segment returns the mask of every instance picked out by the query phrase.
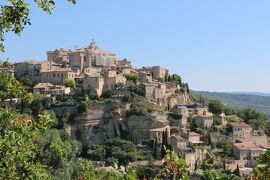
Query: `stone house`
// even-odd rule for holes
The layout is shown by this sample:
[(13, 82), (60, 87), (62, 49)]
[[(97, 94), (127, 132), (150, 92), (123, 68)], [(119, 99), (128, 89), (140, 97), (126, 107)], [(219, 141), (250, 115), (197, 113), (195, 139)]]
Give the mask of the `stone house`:
[(244, 167), (255, 167), (257, 164), (256, 157), (257, 157), (263, 152), (263, 148), (262, 148), (258, 145), (252, 142), (243, 142), (239, 143), (234, 143), (233, 146), (233, 153), (234, 157), (238, 160), (248, 160), (244, 162)]
[(110, 90), (115, 88), (114, 87), (118, 84), (122, 84), (124, 85), (126, 84), (126, 80), (125, 76), (121, 74), (118, 74), (114, 77), (106, 77), (105, 80), (105, 86), (106, 90)]
[(33, 87), (33, 94), (50, 94), (50, 88), (51, 90), (54, 86), (53, 84), (49, 83), (38, 83), (37, 85)]
[(210, 115), (196, 116), (194, 118), (194, 123), (195, 123), (197, 127), (202, 128), (208, 128), (212, 127), (213, 123), (213, 115), (212, 115), (208, 114)]
[(32, 80), (37, 82), (39, 78), (39, 74), (41, 67), (41, 62), (39, 61), (34, 60), (30, 60), (30, 61), (21, 62), (17, 63), (14, 64), (14, 73), (16, 77), (20, 77), (25, 75), (29, 75), (32, 79)]
[(251, 138), (252, 127), (249, 125), (243, 122), (233, 122), (229, 124), (229, 126), (231, 129), (231, 133), (228, 135), (234, 140), (232, 141), (241, 140), (247, 140)]
[(90, 91), (92, 93), (96, 92), (98, 95), (99, 96), (101, 95), (104, 90), (104, 88), (105, 82), (104, 77), (100, 76), (90, 76), (86, 75), (83, 79), (83, 90), (86, 91)]
[(144, 67), (137, 69), (136, 70), (140, 72), (140, 71), (144, 71), (151, 74), (153, 79), (157, 80), (157, 81), (161, 80), (164, 81), (167, 76), (168, 78), (169, 72), (169, 71), (159, 66), (155, 66), (151, 67)]
[(161, 83), (144, 83), (145, 93), (145, 98), (150, 101), (156, 102), (157, 104), (164, 105), (164, 100), (166, 89), (166, 88), (165, 84)]
[(67, 95), (71, 93), (71, 89), (72, 88), (63, 86), (57, 85), (55, 85), (51, 90), (51, 95), (54, 96), (60, 96)]
[(126, 60), (128, 59), (125, 59), (117, 61), (117, 67), (126, 68), (132, 68), (131, 61)]
[(78, 78), (78, 73), (68, 68), (60, 68), (62, 69), (54, 70), (49, 70), (41, 71), (40, 74), (40, 82), (43, 83), (49, 82), (50, 83), (59, 85), (63, 84), (64, 79), (69, 79), (74, 80), (77, 76)]
[(144, 71), (140, 71), (139, 74), (139, 82), (152, 82), (152, 77), (151, 73), (148, 73)]
[(196, 133), (197, 132), (192, 132), (188, 131), (188, 132), (181, 134), (181, 136), (187, 139), (189, 143), (189, 145), (199, 145), (204, 143), (201, 141), (200, 140), (200, 134)]
[(42, 94), (56, 96), (61, 96), (70, 94), (71, 90), (71, 89), (72, 88), (63, 86), (55, 85), (54, 85), (50, 83), (41, 83), (37, 84), (37, 85), (33, 87), (33, 94)]
[(40, 71), (44, 71), (55, 70), (61, 69), (63, 65), (61, 64), (56, 63), (52, 61), (44, 61), (46, 62), (41, 62), (41, 64)]
[(47, 61), (52, 62), (59, 64), (64, 64), (62, 63), (67, 62), (69, 61), (69, 57), (68, 54), (72, 51), (68, 50), (65, 50), (62, 48), (58, 49), (57, 49), (53, 51), (47, 51)]

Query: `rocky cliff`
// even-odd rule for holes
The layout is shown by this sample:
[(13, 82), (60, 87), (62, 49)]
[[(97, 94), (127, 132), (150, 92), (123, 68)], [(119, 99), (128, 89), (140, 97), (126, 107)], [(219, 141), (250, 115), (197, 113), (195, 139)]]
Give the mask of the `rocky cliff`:
[[(143, 116), (134, 115), (128, 116), (126, 114), (134, 104), (130, 103), (123, 104), (119, 107), (112, 107), (112, 104), (105, 103), (97, 106), (92, 106), (88, 107), (87, 112), (80, 114), (75, 117), (74, 122), (71, 126), (71, 133), (74, 138), (78, 138), (84, 141), (92, 141), (93, 143), (100, 144), (104, 143), (107, 140), (116, 136), (127, 136), (138, 143), (142, 143), (148, 140), (150, 136), (149, 131), (151, 129), (163, 127), (170, 124), (170, 118), (168, 118), (167, 111), (161, 109), (163, 108), (153, 108), (158, 105), (151, 105), (152, 109), (148, 109), (149, 113)], [(175, 94), (170, 98), (170, 102), (169, 106), (172, 107), (178, 104), (189, 104), (194, 103), (188, 93), (181, 93), (179, 94)], [(142, 99), (137, 105), (142, 106)]]

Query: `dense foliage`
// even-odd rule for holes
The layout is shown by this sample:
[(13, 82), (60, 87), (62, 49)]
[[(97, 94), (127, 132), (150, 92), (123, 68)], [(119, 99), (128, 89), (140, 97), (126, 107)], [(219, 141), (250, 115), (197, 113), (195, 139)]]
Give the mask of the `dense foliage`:
[(76, 82), (74, 80), (66, 78), (67, 79), (64, 79), (63, 83), (66, 87), (75, 88), (76, 86)]

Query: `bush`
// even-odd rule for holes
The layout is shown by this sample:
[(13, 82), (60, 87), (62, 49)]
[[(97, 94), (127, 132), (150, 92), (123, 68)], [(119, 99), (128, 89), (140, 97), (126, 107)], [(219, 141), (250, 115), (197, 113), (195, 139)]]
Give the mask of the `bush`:
[(208, 107), (210, 112), (213, 112), (211, 113), (219, 115), (223, 112), (224, 106), (220, 101), (216, 100), (210, 100)]
[[(110, 90), (109, 90), (105, 92), (100, 96), (103, 98), (107, 98), (105, 99), (113, 98), (111, 97), (115, 94)], [(90, 97), (90, 99), (91, 99), (91, 98)]]
[(97, 92), (92, 92), (94, 93), (90, 93), (89, 98), (91, 100), (99, 100), (99, 96), (98, 96)]
[(63, 83), (66, 87), (75, 88), (76, 88), (76, 82), (74, 80), (66, 78), (67, 79), (64, 79)]
[(110, 157), (105, 160), (105, 161), (108, 166), (114, 166), (114, 164), (118, 164), (119, 163), (118, 159), (114, 158), (115, 157)]
[(106, 151), (104, 147), (102, 146), (94, 146), (93, 149), (89, 149), (87, 152), (87, 153), (89, 156), (91, 160), (99, 161), (104, 160), (106, 155)]
[(132, 107), (127, 113), (127, 117), (131, 117), (133, 115), (140, 116), (144, 116), (148, 115), (148, 110), (144, 107), (136, 106), (136, 105)]
[(131, 80), (136, 84), (139, 76), (137, 75), (139, 74), (132, 73), (125, 75), (125, 76), (127, 80)]

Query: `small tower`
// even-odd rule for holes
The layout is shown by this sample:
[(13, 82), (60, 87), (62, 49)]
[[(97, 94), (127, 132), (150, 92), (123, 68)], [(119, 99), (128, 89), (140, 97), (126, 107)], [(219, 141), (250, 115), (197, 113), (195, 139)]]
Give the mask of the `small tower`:
[(90, 49), (94, 49), (94, 50), (98, 49), (98, 48), (94, 39), (93, 39), (89, 46)]

